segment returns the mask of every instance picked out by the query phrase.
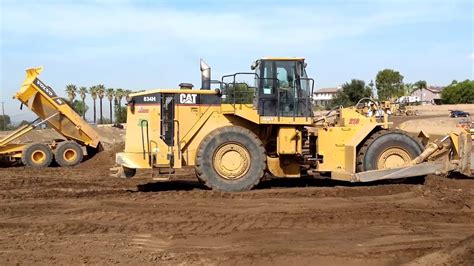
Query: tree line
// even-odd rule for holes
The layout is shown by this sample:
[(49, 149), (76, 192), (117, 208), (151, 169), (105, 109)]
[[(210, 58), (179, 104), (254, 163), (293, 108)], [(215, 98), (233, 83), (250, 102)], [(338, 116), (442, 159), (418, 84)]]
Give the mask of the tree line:
[[(99, 101), (99, 124), (104, 124), (104, 122), (111, 123), (124, 123), (126, 120), (126, 108), (122, 106), (122, 100), (125, 99), (128, 101), (129, 94), (133, 92), (130, 90), (125, 90), (121, 88), (107, 88), (101, 84), (92, 86), (88, 88), (84, 86), (77, 87), (75, 84), (70, 84), (66, 86), (65, 92), (67, 93), (68, 102), (73, 109), (85, 119), (85, 115), (88, 110), (88, 106), (85, 104), (85, 100), (88, 95), (93, 99), (93, 122), (97, 124), (97, 98)], [(103, 113), (103, 99), (106, 98), (109, 102), (109, 118), (105, 120)], [(75, 100), (75, 99), (78, 94), (82, 101)], [(113, 119), (113, 109), (115, 112), (115, 122)]]
[[(368, 97), (377, 98), (381, 101), (389, 100), (392, 101), (404, 95), (409, 95), (416, 90), (421, 89), (427, 89), (427, 82), (423, 80), (420, 80), (414, 83), (403, 83), (404, 76), (400, 74), (400, 72), (390, 69), (385, 69), (378, 72), (375, 83), (372, 81), (367, 85), (364, 80), (353, 79), (349, 82), (344, 83), (341, 90), (337, 92), (329, 107), (341, 106), (350, 106), (355, 104), (360, 98)], [(448, 104), (474, 103), (474, 80), (466, 80), (462, 82), (453, 81), (450, 85), (443, 89), (441, 93), (441, 103)], [(378, 96), (374, 95), (375, 90)]]
[(467, 79), (461, 82), (458, 82), (454, 79), (451, 84), (446, 87), (441, 93), (441, 98), (443, 99), (443, 103), (449, 104), (466, 103), (474, 103), (474, 80)]

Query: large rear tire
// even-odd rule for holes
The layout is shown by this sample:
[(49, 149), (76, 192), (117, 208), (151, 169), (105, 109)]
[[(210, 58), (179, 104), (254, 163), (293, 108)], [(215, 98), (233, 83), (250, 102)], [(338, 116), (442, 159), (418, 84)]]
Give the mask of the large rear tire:
[(83, 151), (81, 146), (75, 142), (73, 141), (64, 141), (59, 144), (55, 150), (55, 161), (62, 167), (67, 167), (74, 166), (82, 162), (83, 158)]
[(265, 150), (261, 141), (254, 133), (247, 129), (237, 126), (226, 126), (215, 130), (205, 137), (199, 146), (196, 159), (196, 171), (198, 179), (202, 181), (206, 186), (215, 190), (230, 192), (243, 191), (249, 190), (259, 183), (264, 174), (266, 166), (266, 157)]
[(53, 154), (51, 150), (47, 145), (39, 143), (34, 143), (26, 146), (22, 152), (22, 156), (21, 159), (23, 164), (28, 167), (32, 167), (36, 168), (47, 167), (51, 164), (53, 158)]
[(382, 130), (375, 133), (368, 138), (358, 152), (357, 161), (357, 172), (360, 172), (372, 170), (378, 170), (402, 167), (421, 154), (424, 148), (420, 141), (399, 130), (390, 131), (386, 130)]

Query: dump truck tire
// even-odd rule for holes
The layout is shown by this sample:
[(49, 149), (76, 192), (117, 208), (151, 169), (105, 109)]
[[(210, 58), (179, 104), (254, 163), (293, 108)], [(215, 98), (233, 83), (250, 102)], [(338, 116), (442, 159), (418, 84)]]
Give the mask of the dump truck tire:
[(62, 167), (67, 167), (74, 166), (82, 162), (84, 154), (81, 146), (75, 142), (71, 141), (64, 141), (66, 142), (61, 142), (57, 147), (54, 152), (55, 157), (55, 161)]
[(230, 192), (243, 191), (249, 190), (259, 183), (264, 174), (266, 166), (266, 157), (265, 150), (262, 143), (258, 137), (248, 129), (236, 126), (226, 126), (215, 130), (205, 137), (199, 146), (197, 153), (196, 164), (196, 171), (198, 179), (202, 181), (206, 186), (214, 190)]
[(34, 143), (26, 146), (23, 151), (21, 159), (23, 164), (28, 167), (33, 167), (37, 168), (44, 167), (48, 167), (51, 163), (53, 158), (53, 154), (51, 150), (47, 145), (39, 143)]
[(357, 160), (357, 172), (401, 167), (421, 154), (424, 148), (420, 141), (412, 137), (401, 131), (397, 130), (390, 131), (388, 130), (381, 130), (371, 135), (363, 144), (358, 153)]

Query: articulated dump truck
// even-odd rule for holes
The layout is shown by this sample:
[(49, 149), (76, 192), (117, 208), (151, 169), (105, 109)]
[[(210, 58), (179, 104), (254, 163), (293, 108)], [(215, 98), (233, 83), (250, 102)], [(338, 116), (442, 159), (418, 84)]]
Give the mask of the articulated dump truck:
[[(92, 156), (102, 149), (98, 133), (71, 108), (64, 99), (58, 96), (51, 87), (42, 82), (38, 77), (43, 68), (31, 68), (26, 71), (27, 75), (20, 89), (14, 97), (36, 114), (39, 118), (27, 125), (22, 126), (7, 136), (0, 140), (0, 158), (12, 161), (19, 160), (25, 165), (31, 167), (46, 167), (50, 165), (54, 159), (59, 166), (73, 166), (82, 162), (84, 155)], [(19, 141), (19, 138), (46, 123), (51, 128), (63, 136), (67, 140), (55, 140), (48, 143), (23, 143)]]
[[(388, 179), (400, 179), (431, 174), (445, 175), (454, 172), (470, 176), (473, 170), (472, 140), (467, 131), (453, 128), (453, 132), (438, 140), (429, 142), (426, 135), (412, 136), (400, 130), (392, 129), (386, 113), (383, 117), (373, 116), (384, 107), (371, 99), (363, 99), (354, 107), (334, 109), (325, 115), (314, 116), (311, 98), (314, 82), (306, 73), (306, 64), (303, 58), (263, 58), (254, 62), (251, 67), (254, 72), (241, 72), (223, 77), (218, 81), (211, 80), (209, 67), (201, 60), (202, 81), (201, 90), (192, 90), (192, 84), (181, 83), (179, 89), (158, 89), (132, 94), (128, 103), (125, 151), (116, 155), (117, 167), (112, 169), (115, 176), (126, 178), (134, 177), (136, 169), (150, 169), (151, 173), (165, 178), (184, 166), (193, 166), (198, 180), (209, 188), (224, 191), (242, 191), (251, 189), (265, 177), (297, 178), (301, 176), (332, 179), (350, 182), (366, 182)], [(255, 80), (254, 87), (237, 81), (244, 80)], [(220, 88), (211, 89), (211, 83)]]

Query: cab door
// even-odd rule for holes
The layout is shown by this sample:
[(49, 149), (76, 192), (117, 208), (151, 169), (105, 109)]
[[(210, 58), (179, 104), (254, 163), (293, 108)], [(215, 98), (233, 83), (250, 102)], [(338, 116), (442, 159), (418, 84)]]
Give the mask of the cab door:
[(162, 141), (167, 145), (166, 150), (159, 151), (162, 155), (162, 156), (166, 154), (166, 161), (170, 163), (166, 166), (171, 168), (175, 165), (177, 156), (175, 147), (175, 115), (176, 111), (175, 98), (175, 94), (162, 94), (161, 101), (161, 110), (160, 133), (160, 137)]
[(174, 94), (162, 94), (161, 101), (161, 126), (160, 124), (161, 139), (170, 147), (174, 146), (174, 137), (175, 127), (174, 129), (175, 123), (174, 124), (175, 116), (175, 99)]

